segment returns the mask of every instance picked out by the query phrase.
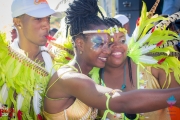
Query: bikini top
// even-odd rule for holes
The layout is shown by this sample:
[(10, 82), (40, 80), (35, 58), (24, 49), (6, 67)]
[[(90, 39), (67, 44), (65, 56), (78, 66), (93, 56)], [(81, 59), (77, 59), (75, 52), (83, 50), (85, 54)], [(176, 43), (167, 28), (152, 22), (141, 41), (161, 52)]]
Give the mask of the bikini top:
[[(43, 110), (43, 114), (46, 120), (94, 120), (97, 116), (97, 114), (98, 110), (94, 108), (88, 106), (82, 102), (78, 99), (76, 99), (72, 105), (68, 108), (58, 113), (54, 114), (47, 113), (47, 112)], [(59, 80), (62, 76), (63, 75), (68, 72), (72, 72), (76, 71), (77, 73), (77, 69), (72, 66), (67, 65), (69, 66), (67, 67), (73, 68), (73, 71), (71, 70), (65, 72), (61, 74), (59, 78), (53, 83), (48, 88), (45, 95), (49, 100), (60, 100), (65, 99), (67, 98), (63, 98), (53, 99), (48, 97), (47, 94), (48, 90)]]

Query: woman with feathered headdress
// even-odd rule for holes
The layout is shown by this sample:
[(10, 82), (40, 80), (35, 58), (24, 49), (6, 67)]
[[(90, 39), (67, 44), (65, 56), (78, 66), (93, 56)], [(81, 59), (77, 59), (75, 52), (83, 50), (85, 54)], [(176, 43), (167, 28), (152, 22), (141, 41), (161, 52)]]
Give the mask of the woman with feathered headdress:
[[(108, 28), (105, 21), (97, 16), (97, 12), (100, 11), (97, 5), (97, 0), (75, 0), (69, 7), (66, 12), (66, 23), (68, 26), (72, 40), (74, 44), (74, 49), (75, 55), (73, 59), (67, 64), (59, 68), (50, 80), (47, 87), (47, 91), (45, 95), (44, 104), (44, 110), (43, 112), (46, 119), (53, 120), (60, 119), (64, 120), (73, 119), (92, 120), (96, 118), (97, 112), (97, 108), (102, 110), (106, 110), (104, 115), (103, 120), (105, 120), (106, 116), (108, 112), (112, 113), (117, 112), (125, 112), (130, 113), (139, 112), (150, 111), (166, 107), (169, 105), (166, 102), (162, 102), (171, 95), (169, 91), (173, 90), (173, 94), (175, 94), (176, 99), (180, 99), (179, 92), (177, 92), (180, 88), (173, 89), (169, 90), (137, 90), (132, 92), (128, 92), (124, 93), (119, 90), (115, 90), (95, 84), (93, 80), (89, 76), (89, 72), (94, 66), (103, 68), (110, 53), (110, 48), (114, 41), (109, 35), (113, 35), (118, 31), (125, 32), (124, 28), (118, 28), (117, 26), (114, 28)], [(156, 100), (152, 98), (152, 94), (156, 96), (159, 102), (155, 102)], [(132, 101), (127, 101), (127, 99), (135, 99)], [(176, 105), (180, 105), (178, 100)], [(148, 100), (148, 103), (145, 102)]]
[[(107, 60), (105, 67), (101, 69), (95, 67), (90, 73), (95, 81), (99, 84), (115, 89), (120, 89), (123, 91), (128, 91), (138, 89), (160, 89), (174, 87), (180, 87), (180, 73), (179, 75), (180, 66), (179, 62), (177, 58), (180, 54), (174, 50), (173, 45), (176, 45), (180, 40), (176, 33), (165, 29), (171, 21), (172, 22), (179, 17), (180, 13), (176, 13), (168, 18), (164, 18), (161, 16), (156, 16), (158, 15), (153, 16), (153, 12), (159, 1), (158, 0), (152, 10), (148, 14), (146, 8), (144, 1), (143, 6), (141, 17), (137, 20), (136, 28), (130, 41), (127, 46), (126, 43), (125, 34), (122, 32), (116, 33), (113, 38), (114, 38), (114, 42), (111, 48), (111, 53)], [(112, 114), (108, 114), (108, 118), (112, 120), (125, 119), (123, 118), (136, 119), (140, 119), (161, 120), (169, 120), (171, 119), (167, 109), (162, 109), (154, 112), (139, 114), (127, 114), (129, 113), (122, 114), (116, 113)], [(110, 18), (104, 19), (109, 27), (117, 26), (121, 27), (117, 20)], [(161, 20), (163, 21), (155, 26), (154, 25), (154, 23)]]

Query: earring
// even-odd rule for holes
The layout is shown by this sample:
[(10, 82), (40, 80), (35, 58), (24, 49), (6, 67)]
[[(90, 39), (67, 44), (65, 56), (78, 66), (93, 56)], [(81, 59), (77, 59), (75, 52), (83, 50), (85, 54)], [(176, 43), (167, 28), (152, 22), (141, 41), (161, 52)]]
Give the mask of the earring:
[(21, 29), (21, 26), (18, 26), (19, 29)]
[(80, 54), (82, 54), (82, 51), (80, 51)]

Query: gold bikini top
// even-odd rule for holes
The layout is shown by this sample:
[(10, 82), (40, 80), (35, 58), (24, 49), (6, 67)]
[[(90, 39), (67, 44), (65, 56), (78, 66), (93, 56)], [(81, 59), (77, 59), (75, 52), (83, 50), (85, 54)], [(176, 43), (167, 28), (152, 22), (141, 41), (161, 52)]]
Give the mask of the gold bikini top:
[[(94, 120), (97, 116), (97, 114), (98, 110), (94, 108), (88, 106), (82, 102), (78, 99), (76, 99), (72, 105), (68, 108), (63, 111), (60, 112), (55, 114), (50, 114), (46, 112), (43, 109), (43, 114), (46, 120)], [(68, 72), (72, 72), (71, 71), (67, 71), (60, 75), (60, 76), (53, 84), (48, 87), (47, 91), (60, 79), (62, 75)], [(47, 98), (51, 100), (60, 100), (65, 99), (67, 98), (62, 98), (54, 99), (50, 98), (46, 95), (45, 94), (46, 98)], [(78, 70), (72, 66), (67, 66), (73, 68), (73, 72)]]
[(97, 114), (98, 110), (88, 106), (79, 100), (77, 98), (72, 105), (68, 108), (61, 112), (54, 114), (50, 114), (44, 111), (43, 110), (43, 114), (46, 120), (94, 120), (97, 116)]

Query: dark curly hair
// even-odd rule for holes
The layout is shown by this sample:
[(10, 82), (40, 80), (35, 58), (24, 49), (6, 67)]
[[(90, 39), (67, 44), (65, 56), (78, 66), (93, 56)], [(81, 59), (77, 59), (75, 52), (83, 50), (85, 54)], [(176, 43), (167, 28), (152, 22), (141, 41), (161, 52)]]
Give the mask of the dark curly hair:
[(122, 27), (122, 25), (117, 19), (113, 18), (106, 17), (105, 19), (104, 17), (105, 24), (109, 27), (114, 27), (116, 24), (118, 27)]
[(67, 29), (70, 28), (70, 35), (71, 35), (73, 40), (75, 39), (76, 35), (82, 35), (82, 32), (85, 30), (90, 30), (91, 28), (91, 24), (95, 25), (99, 25), (103, 24), (105, 25), (104, 21), (99, 17), (97, 16), (98, 12), (100, 13), (103, 19), (104, 19), (104, 17), (98, 6), (97, 1), (99, 0), (74, 0), (73, 2), (69, 4), (69, 8), (67, 9), (65, 13), (66, 13), (65, 21), (67, 25)]

